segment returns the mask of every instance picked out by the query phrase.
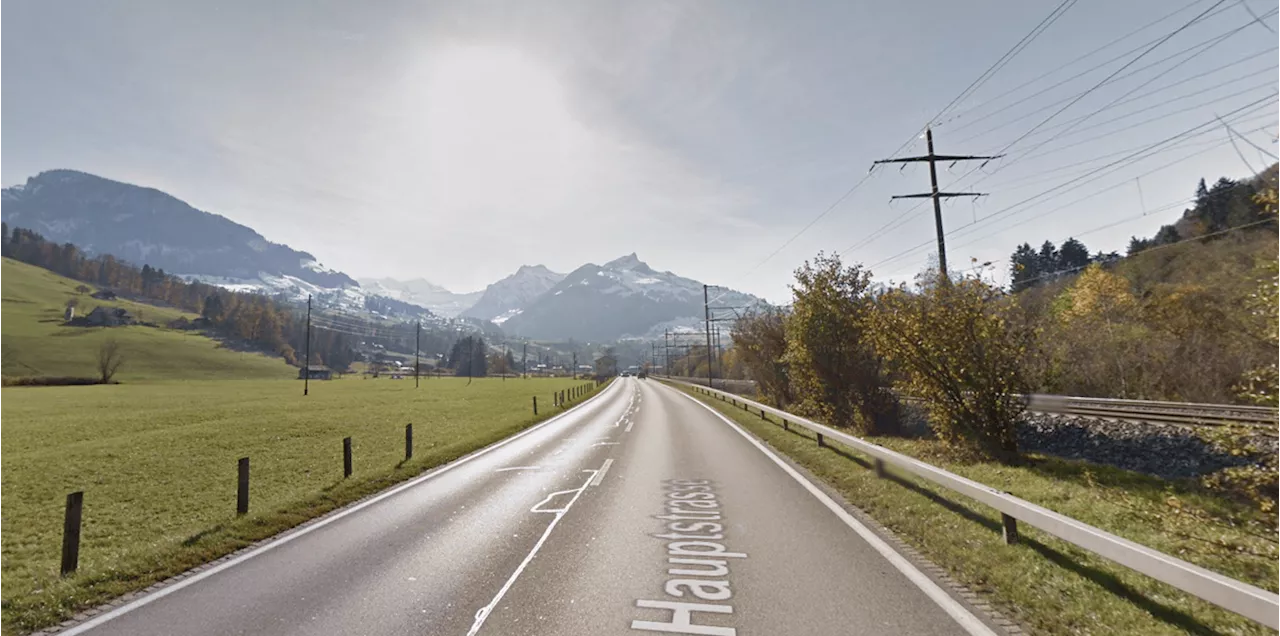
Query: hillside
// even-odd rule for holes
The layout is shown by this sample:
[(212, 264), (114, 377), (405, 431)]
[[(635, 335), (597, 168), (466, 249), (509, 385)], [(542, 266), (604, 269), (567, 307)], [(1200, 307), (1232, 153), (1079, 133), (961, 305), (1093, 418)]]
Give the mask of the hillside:
[(160, 190), (124, 183), (73, 170), (50, 170), (29, 178), (25, 184), (3, 189), (0, 216), (9, 226), (31, 229), (58, 243), (72, 242), (91, 254), (109, 254), (139, 266), (146, 264), (176, 274), (199, 275), (254, 281), (262, 274), (293, 277), (323, 287), (357, 286), (356, 282), (345, 274), (323, 268), (311, 254), (269, 241), (252, 229), (216, 214), (201, 211)]
[(196, 333), (142, 326), (91, 328), (62, 326), (63, 310), (69, 298), (79, 299), (79, 313), (86, 313), (98, 305), (123, 308), (142, 320), (163, 324), (180, 316), (195, 317), (178, 310), (124, 300), (100, 301), (75, 290), (83, 284), (41, 268), (4, 258), (0, 267), (0, 348), (0, 371), (5, 376), (94, 376), (98, 348), (107, 338), (114, 338), (122, 345), (125, 361), (116, 378), (123, 382), (171, 380), (286, 378), (294, 376), (297, 372), (278, 358), (220, 348), (216, 341)]
[[(1025, 243), (1013, 255), (1012, 287), (1027, 317), (1041, 332), (1040, 350), (1028, 360), (1042, 392), (1092, 396), (1227, 403), (1245, 400), (1245, 380), (1258, 369), (1274, 368), (1276, 357), (1274, 301), (1263, 307), (1268, 285), (1274, 290), (1278, 242), (1274, 203), (1276, 171), (1274, 166), (1260, 176), (1241, 180), (1219, 179), (1211, 188), (1200, 182), (1193, 205), (1150, 238), (1132, 238), (1127, 254), (1090, 254), (1083, 243), (1071, 238), (1059, 248), (1046, 241), (1037, 252)], [(1271, 192), (1270, 204), (1259, 193)]]
[[(665, 271), (655, 271), (633, 253), (602, 265), (588, 264), (580, 267), (503, 323), (506, 332), (541, 339), (576, 338), (591, 341), (611, 341), (622, 337), (645, 335), (658, 324), (684, 319), (696, 321), (704, 315), (703, 283)], [(742, 308), (764, 302), (757, 298), (731, 290), (718, 290), (716, 306)]]

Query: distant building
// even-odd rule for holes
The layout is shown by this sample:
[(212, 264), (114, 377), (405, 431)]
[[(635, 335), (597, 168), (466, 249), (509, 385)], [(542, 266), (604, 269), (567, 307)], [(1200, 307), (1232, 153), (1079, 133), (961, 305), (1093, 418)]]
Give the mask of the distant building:
[(320, 380), (330, 380), (332, 376), (332, 371), (327, 367), (320, 365), (309, 365), (311, 366), (299, 368), (298, 380), (306, 378)]
[(124, 308), (114, 308), (102, 306), (96, 306), (84, 319), (84, 324), (91, 326), (119, 326), (133, 324), (136, 320)]
[(74, 320), (75, 316), (75, 306), (69, 306), (65, 308), (64, 316), (64, 320), (68, 322)]

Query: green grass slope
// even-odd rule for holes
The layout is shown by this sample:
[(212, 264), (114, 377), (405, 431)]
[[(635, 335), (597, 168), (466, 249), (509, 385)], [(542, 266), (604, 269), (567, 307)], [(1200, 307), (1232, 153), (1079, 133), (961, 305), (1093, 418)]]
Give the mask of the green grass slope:
[(296, 377), (296, 371), (279, 359), (255, 353), (242, 353), (223, 348), (212, 339), (192, 332), (142, 326), (102, 328), (71, 327), (63, 325), (63, 313), (68, 298), (79, 299), (78, 315), (86, 314), (98, 305), (124, 308), (140, 319), (162, 325), (181, 316), (194, 317), (179, 310), (122, 300), (101, 301), (76, 291), (82, 283), (34, 266), (4, 258), (0, 270), (0, 371), (6, 376), (96, 376), (96, 356), (101, 343), (111, 337), (120, 343), (125, 360), (116, 377), (121, 382), (168, 380), (281, 378)]
[[(499, 379), (431, 378), (416, 389), (412, 380), (348, 379), (312, 383), (309, 397), (296, 379), (3, 389), (4, 451), (2, 530), (3, 632), (14, 635), (55, 624), (83, 608), (149, 585), (453, 459), (563, 411), (552, 406), (552, 392), (590, 382), (570, 379)], [(74, 577), (58, 577), (63, 507), (67, 492), (85, 491), (80, 569)], [(237, 459), (247, 455), (251, 460), (250, 514), (238, 519), (235, 514)], [(342, 479), (342, 439), (353, 437), (354, 473), (350, 479)], [(414, 423), (414, 459), (404, 462), (404, 425)], [(532, 415), (531, 397), (538, 396), (540, 415)]]

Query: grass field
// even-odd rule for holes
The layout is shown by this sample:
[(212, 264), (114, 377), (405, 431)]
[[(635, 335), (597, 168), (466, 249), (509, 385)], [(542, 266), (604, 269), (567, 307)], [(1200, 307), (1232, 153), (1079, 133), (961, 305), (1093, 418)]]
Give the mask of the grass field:
[[(584, 382), (570, 379), (480, 379), (467, 386), (466, 379), (424, 379), (416, 391), (412, 380), (348, 379), (311, 383), (311, 395), (303, 397), (297, 380), (183, 382), (80, 387), (3, 388), (4, 437), (3, 580), (4, 632), (20, 633), (59, 622), (80, 609), (148, 585), (500, 439), (560, 411), (552, 407), (551, 392)], [(63, 507), (67, 492), (85, 491), (81, 562), (79, 574), (63, 581), (58, 575)], [(236, 462), (243, 455), (252, 458), (251, 514), (239, 520), (234, 515)], [(341, 439), (353, 436), (355, 470), (352, 479), (342, 480)], [(414, 423), (415, 458), (402, 466), (405, 423)], [(538, 395), (542, 418), (531, 415), (531, 396)]]
[(121, 300), (101, 301), (75, 291), (82, 283), (60, 276), (42, 268), (4, 258), (0, 264), (0, 348), (0, 373), (6, 376), (97, 376), (96, 359), (99, 346), (108, 338), (115, 338), (121, 345), (125, 361), (115, 378), (125, 384), (140, 381), (227, 378), (255, 379), (296, 377), (296, 371), (281, 359), (253, 353), (242, 353), (223, 348), (213, 340), (193, 332), (142, 326), (95, 328), (63, 326), (63, 312), (68, 298), (79, 299), (78, 314), (86, 314), (98, 305), (124, 308), (140, 319), (162, 325), (183, 315), (195, 317), (178, 310)]
[[(837, 445), (821, 449), (809, 432), (790, 432), (718, 400), (705, 400), (775, 448), (800, 463), (897, 536), (1036, 634), (1269, 634), (1271, 630), (1023, 525), (1021, 545), (1005, 546), (1001, 538), (999, 513), (967, 498), (913, 477), (875, 478), (869, 458)], [(1112, 468), (1033, 455), (1025, 465), (1014, 467), (991, 463), (955, 463), (932, 441), (875, 437), (877, 443), (1012, 494), (1171, 555), (1271, 591), (1277, 591), (1277, 543), (1275, 531), (1256, 509), (1203, 493), (1190, 484), (1175, 483)]]

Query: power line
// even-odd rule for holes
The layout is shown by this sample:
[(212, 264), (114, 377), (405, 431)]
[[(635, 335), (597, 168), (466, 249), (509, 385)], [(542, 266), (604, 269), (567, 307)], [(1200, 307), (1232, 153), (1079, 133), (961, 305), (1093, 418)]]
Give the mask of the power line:
[[(910, 214), (920, 210), (924, 204), (918, 204), (905, 211), (892, 221), (875, 232), (845, 249), (840, 252), (841, 257), (870, 243), (881, 235), (900, 227), (919, 215)], [(1135, 152), (1148, 148), (1149, 144), (1138, 146), (1096, 157), (1086, 160), (1038, 172), (1023, 178), (1002, 184), (996, 187), (1006, 187), (1010, 184), (1032, 178), (1037, 181), (1044, 180), (1045, 176), (1060, 170), (1081, 165), (1094, 163), (1103, 159), (1120, 155), (1131, 155)], [(1154, 151), (1141, 158), (1145, 158), (1184, 147), (1185, 143), (1180, 143), (1167, 148)], [(1143, 125), (1150, 122), (1140, 122), (1128, 127), (1109, 133), (1109, 135)], [(1096, 173), (1096, 169), (1088, 169), (1076, 174), (1076, 176), (1085, 176)], [(1066, 148), (1065, 147), (1045, 152), (1037, 156), (1045, 156)], [(973, 224), (955, 229), (958, 233)], [(925, 242), (915, 247), (924, 247), (932, 242)], [(1269, 114), (1262, 116), (1274, 121), (1274, 118)], [(1249, 118), (1242, 121), (1251, 121), (1257, 118)], [(1259, 129), (1250, 132), (1255, 132)]]
[[(1144, 158), (1144, 154), (1182, 138), (1194, 134), (1203, 134), (1204, 130), (1197, 133), (1198, 130), (1214, 124), (1216, 120), (1211, 121), (1198, 125), (1171, 136), (1165, 138), (1120, 159), (1108, 163), (1085, 174), (1062, 183), (1004, 208), (981, 220), (948, 233), (949, 235), (961, 230), (990, 222), (997, 218), (1008, 214), (1013, 210), (1023, 205), (1057, 192), (1056, 196), (1062, 195), (1059, 191), (1069, 187), (1073, 189), (1086, 184), (1078, 182), (1126, 162), (1130, 162)], [(931, 242), (925, 242), (870, 265), (871, 269), (915, 252), (921, 248), (927, 246)], [(1230, 117), (1251, 109), (1255, 109), (1260, 105), (1271, 100), (1275, 96), (1268, 96), (1240, 107), (1226, 115)]]
[[(942, 126), (983, 108), (1040, 81), (1072, 66), (1077, 63), (1119, 43), (1204, 1), (1205, 0), (1193, 0), (1187, 4), (1155, 20), (1133, 30), (1064, 64), (1049, 72), (1038, 76), (990, 99), (985, 102), (935, 124)], [(1009, 108), (1099, 68), (1119, 59), (1154, 41), (1151, 40), (1102, 63), (1007, 106), (997, 111), (963, 124), (950, 130), (959, 130), (990, 117)]]
[(1078, 95), (1067, 104), (1005, 146), (999, 154), (1004, 153), (1031, 134), (1096, 90), (1108, 81), (1146, 56), (1164, 43), (1202, 19), (1212, 10), (1223, 4), (1227, 0), (1217, 0), (1214, 5), (1166, 35), (1156, 41), (1135, 57), (1114, 71), (1102, 81)]
[[(1077, 0), (1065, 0), (1025, 36), (986, 70), (959, 95), (951, 100), (946, 106), (930, 119), (930, 123), (941, 117), (989, 79), (1028, 45), (1073, 5)], [(780, 246), (744, 273), (743, 277), (749, 275), (773, 258), (835, 209), (863, 185), (872, 175), (868, 172), (832, 203)], [(920, 131), (910, 137), (890, 155), (898, 155), (929, 127), (927, 123)], [(722, 297), (727, 291), (715, 299)]]
[[(1081, 123), (1106, 110), (1112, 107), (1118, 102), (1122, 100), (1186, 63), (1210, 50), (1215, 46), (1225, 41), (1230, 37), (1243, 30), (1246, 27), (1242, 26), (1218, 37), (1214, 42), (1192, 55), (1187, 57), (1171, 67), (1161, 72), (1130, 90), (1114, 100), (1071, 122), (1066, 127), (1030, 149), (1024, 151), (1020, 157), (1014, 159), (1014, 162), (1021, 158), (1033, 152), (1037, 149), (1065, 135)], [(1033, 131), (1029, 131), (1006, 147), (1006, 149), (1016, 143), (1020, 140), (1025, 138)], [(1005, 166), (997, 167), (995, 171), (996, 172), (1010, 164), (1006, 164)], [(1077, 99), (1063, 109), (1068, 108), (1073, 104), (1076, 103)], [(1186, 28), (1195, 21), (1193, 21), (1181, 28)], [(1225, 0), (1220, 0), (1220, 2), (1225, 2)]]

